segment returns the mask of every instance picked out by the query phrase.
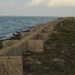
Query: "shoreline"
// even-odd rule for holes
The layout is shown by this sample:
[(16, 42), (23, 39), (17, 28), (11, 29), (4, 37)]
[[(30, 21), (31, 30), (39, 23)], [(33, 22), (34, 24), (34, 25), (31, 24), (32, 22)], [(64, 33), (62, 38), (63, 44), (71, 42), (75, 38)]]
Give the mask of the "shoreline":
[[(0, 37), (0, 41), (9, 40), (13, 40), (14, 38), (19, 39), (15, 37), (20, 34), (22, 32), (28, 32), (29, 30), (29, 33), (31, 29), (34, 29), (39, 26), (44, 24), (49, 23), (47, 22), (45, 23), (41, 23), (37, 25), (29, 27), (26, 29), (19, 31), (14, 32), (16, 33), (11, 33), (7, 34), (7, 38), (5, 35), (1, 36)], [(58, 19), (57, 17), (56, 21)], [(48, 21), (50, 22), (52, 21)], [(54, 20), (53, 19), (53, 21), (54, 21)], [(1, 40), (1, 38), (2, 38), (2, 39)]]
[[(42, 23), (39, 24), (35, 26), (30, 27), (21, 31), (19, 31), (11, 34), (13, 35), (9, 38), (4, 39), (0, 40), (0, 49), (3, 49), (3, 45), (2, 42), (4, 41), (13, 40), (11, 41), (16, 40), (22, 40), (21, 35), (21, 33), (26, 32), (31, 32), (32, 29), (34, 31), (36, 28), (37, 27), (46, 23), (40, 24)], [(47, 23), (48, 23), (48, 22), (47, 21)], [(9, 34), (8, 33), (8, 35), (9, 35)]]
[(35, 30), (36, 28), (37, 27), (44, 24), (45, 23), (41, 24), (41, 23), (35, 26), (30, 27), (21, 31), (19, 31), (11, 34), (13, 35), (9, 38), (4, 39), (0, 40), (0, 49), (4, 48), (3, 47), (2, 43), (3, 41), (14, 40), (21, 40), (22, 38), (21, 37), (21, 33), (24, 32), (31, 32), (31, 30)]
[(4, 41), (13, 40), (11, 41), (16, 40), (22, 40), (24, 38), (21, 38), (21, 33), (24, 32), (35, 32), (38, 26), (39, 27), (42, 25), (52, 22), (56, 20), (59, 20), (63, 18), (58, 18), (56, 19), (42, 24), (41, 23), (35, 26), (30, 27), (21, 31), (13, 33), (12, 32), (12, 37), (6, 39), (0, 40), (1, 43), (0, 44), (1, 48), (0, 49), (4, 49), (3, 48), (2, 42)]
[(13, 38), (22, 32), (28, 32), (29, 31), (30, 33), (30, 30), (35, 28), (40, 25), (41, 25), (41, 24), (34, 26), (33, 26), (26, 29), (19, 31), (14, 32), (16, 33), (11, 33), (7, 34), (7, 35), (11, 36), (7, 38), (8, 37), (5, 37), (5, 34), (3, 37), (1, 36), (0, 38), (6, 38), (6, 39), (0, 39), (0, 41), (8, 40), (11, 39), (12, 41), (12, 37)]
[[(13, 41), (15, 40), (15, 43), (17, 43), (16, 45), (18, 45), (18, 43), (16, 42), (17, 39), (19, 41), (19, 45), (21, 42), (25, 42), (26, 41), (26, 39), (28, 40), (30, 38), (33, 36), (37, 35), (37, 33), (39, 33), (42, 29), (45, 28), (47, 25), (51, 24), (53, 28), (55, 24), (55, 25), (60, 22), (61, 20), (63, 20), (63, 18), (57, 18), (57, 19), (42, 24), (39, 24), (37, 26), (31, 27), (30, 28), (24, 31), (20, 31), (17, 35), (14, 36), (14, 37), (12, 37), (9, 39), (2, 40), (3, 42), (2, 43), (5, 42), (6, 43), (6, 45), (8, 45), (8, 46), (6, 46), (6, 48), (4, 48), (4, 45), (3, 45), (3, 48), (1, 48), (1, 51), (2, 49), (7, 49), (16, 46), (13, 43), (14, 43)], [(20, 34), (23, 32), (27, 32), (27, 33), (23, 33), (23, 35), (21, 36)], [(46, 33), (46, 29), (44, 29)], [(47, 31), (51, 31), (52, 29)], [(22, 37), (22, 36), (24, 36)], [(41, 32), (42, 33), (42, 32)], [(43, 32), (44, 33), (44, 32)], [(21, 37), (21, 38), (20, 38)], [(25, 40), (24, 39), (25, 39)], [(5, 41), (6, 41), (6, 42)], [(12, 44), (13, 44), (13, 45)], [(12, 45), (12, 46), (11, 46)], [(8, 47), (9, 46), (9, 47)]]
[[(4, 31), (4, 29), (0, 36), (0, 40), (7, 40), (11, 38), (11, 37), (15, 37), (13, 35), (19, 34), (16, 32), (20, 32), (28, 30), (31, 28), (36, 27), (41, 24), (44, 24), (51, 21), (58, 19), (58, 17), (55, 17), (55, 19), (53, 18), (54, 19), (51, 18), (47, 20), (46, 19), (42, 19), (44, 20), (40, 22), (41, 18), (40, 20), (34, 19), (29, 23), (32, 23), (28, 26), (28, 24), (26, 25), (29, 27), (24, 27), (23, 29), (20, 29), (16, 31), (15, 30), (11, 32), (8, 28), (8, 33), (3, 33)], [(33, 22), (33, 21), (36, 21), (35, 26)], [(26, 24), (25, 22), (24, 24)], [(39, 19), (39, 18), (38, 17), (38, 19)], [(27, 20), (26, 19), (26, 21), (27, 21)], [(30, 21), (30, 20), (29, 19), (29, 21)]]

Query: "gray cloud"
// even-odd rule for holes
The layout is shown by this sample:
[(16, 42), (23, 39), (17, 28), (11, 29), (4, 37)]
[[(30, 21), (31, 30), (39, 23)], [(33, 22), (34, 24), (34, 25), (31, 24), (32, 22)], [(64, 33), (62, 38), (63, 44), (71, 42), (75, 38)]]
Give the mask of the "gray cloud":
[(32, 2), (30, 4), (33, 6), (39, 6), (43, 5), (49, 7), (62, 6), (75, 6), (75, 0), (32, 0)]

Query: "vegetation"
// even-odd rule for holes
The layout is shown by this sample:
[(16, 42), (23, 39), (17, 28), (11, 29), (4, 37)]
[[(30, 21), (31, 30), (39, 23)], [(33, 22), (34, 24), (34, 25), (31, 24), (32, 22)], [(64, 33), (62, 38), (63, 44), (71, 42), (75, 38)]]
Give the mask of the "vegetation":
[(75, 20), (71, 18), (72, 19), (68, 19), (62, 22), (63, 24), (61, 28), (61, 24), (60, 22), (57, 26), (56, 25), (54, 29), (55, 33), (53, 31), (52, 35), (50, 35), (49, 39), (45, 42), (45, 46), (44, 53), (40, 54), (34, 54), (34, 53), (30, 56), (36, 61), (40, 63), (34, 63), (36, 64), (32, 65), (32, 69), (34, 70), (35, 75), (75, 75)]
[(21, 38), (21, 34), (18, 32), (19, 33), (10, 38), (10, 40), (20, 40)]
[(0, 41), (0, 49), (3, 48), (2, 41)]

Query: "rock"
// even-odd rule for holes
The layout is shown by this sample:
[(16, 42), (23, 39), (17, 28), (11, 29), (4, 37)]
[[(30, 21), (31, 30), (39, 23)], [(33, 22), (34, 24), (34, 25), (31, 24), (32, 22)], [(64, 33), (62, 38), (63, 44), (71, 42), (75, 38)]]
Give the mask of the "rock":
[(45, 67), (43, 68), (46, 70), (49, 68)]
[(52, 38), (49, 38), (50, 41)]
[(39, 65), (43, 64), (41, 63), (43, 62), (37, 61), (35, 62)]
[(73, 43), (70, 45), (74, 47), (75, 46)]
[(35, 64), (35, 61), (31, 58), (29, 57), (23, 60), (25, 60), (25, 63), (30, 64)]
[(64, 63), (64, 60), (59, 58), (54, 58), (53, 61), (55, 62)]
[(44, 75), (47, 75), (45, 72)]
[(61, 53), (65, 53), (65, 50), (61, 50)]
[(27, 51), (23, 52), (23, 54), (24, 58), (25, 56), (29, 56), (33, 54), (32, 53), (31, 51)]
[(53, 60), (54, 62), (58, 62), (59, 60), (59, 58), (54, 58)]
[(46, 50), (47, 49), (50, 49), (50, 46), (49, 45), (45, 45)]

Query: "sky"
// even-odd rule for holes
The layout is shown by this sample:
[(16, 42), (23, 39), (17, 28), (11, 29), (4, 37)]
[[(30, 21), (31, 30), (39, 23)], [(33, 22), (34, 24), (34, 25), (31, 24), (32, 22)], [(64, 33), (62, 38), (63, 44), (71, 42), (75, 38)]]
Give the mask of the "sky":
[(0, 16), (73, 16), (75, 13), (75, 0), (0, 0)]

